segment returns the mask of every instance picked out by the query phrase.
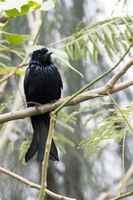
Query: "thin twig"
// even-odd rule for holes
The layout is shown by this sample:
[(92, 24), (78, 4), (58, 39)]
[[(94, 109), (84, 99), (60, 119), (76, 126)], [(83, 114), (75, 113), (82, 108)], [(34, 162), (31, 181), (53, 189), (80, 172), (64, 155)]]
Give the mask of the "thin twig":
[(121, 114), (125, 122), (133, 134), (133, 128), (131, 124), (124, 113), (123, 112), (113, 97), (108, 91), (107, 93), (112, 100), (114, 104), (117, 108)]
[[(117, 198), (113, 196), (117, 196), (114, 194), (118, 193), (118, 190), (119, 192), (121, 187), (122, 181), (121, 181), (118, 183), (117, 184), (114, 189), (114, 191), (108, 190), (110, 191), (103, 192), (95, 199), (98, 200), (104, 200), (108, 198)], [(124, 177), (124, 184), (126, 185), (129, 180), (133, 174), (133, 162), (130, 167), (126, 173)]]
[[(30, 181), (10, 171), (2, 167), (0, 167), (0, 172), (5, 174), (13, 178), (26, 185), (32, 188), (34, 188), (40, 190), (41, 186)], [(57, 200), (77, 200), (72, 198), (71, 198), (60, 195), (50, 191), (51, 190), (45, 189), (46, 194), (56, 199)]]
[(45, 189), (47, 185), (47, 175), (48, 163), (50, 152), (52, 140), (53, 135), (54, 131), (54, 129), (56, 121), (56, 115), (52, 112), (51, 111), (50, 118), (50, 125), (49, 129), (48, 136), (46, 144), (44, 158), (43, 157), (42, 167), (41, 182), (41, 188), (39, 194), (38, 200), (40, 200), (44, 199), (45, 195)]
[(27, 61), (28, 59), (28, 57), (26, 57), (22, 63), (15, 67), (13, 71), (12, 71), (1, 79), (0, 80), (0, 84), (4, 82), (5, 81), (6, 81), (10, 78), (16, 73), (18, 69), (28, 65)]
[[(121, 184), (122, 188), (121, 186), (122, 193), (124, 193), (125, 187), (125, 183), (124, 179), (125, 173), (125, 164), (124, 160), (125, 150), (125, 133), (123, 137), (122, 153), (122, 179), (121, 183), (123, 184)], [(114, 104), (120, 112), (125, 122), (131, 131), (133, 132), (133, 128), (129, 122), (129, 121), (123, 112), (120, 108), (119, 106), (113, 97), (114, 96), (111, 96), (109, 92), (107, 92), (110, 97), (112, 100)]]
[(124, 199), (125, 198), (133, 195), (133, 190), (130, 191), (125, 193), (124, 193), (116, 197), (111, 199), (112, 200), (117, 200)]
[(16, 50), (12, 48), (5, 46), (1, 44), (0, 45), (1, 49), (2, 47), (1, 51), (6, 51), (11, 52), (17, 55), (19, 58), (23, 60), (24, 59), (23, 55), (24, 56), (21, 52), (19, 52)]

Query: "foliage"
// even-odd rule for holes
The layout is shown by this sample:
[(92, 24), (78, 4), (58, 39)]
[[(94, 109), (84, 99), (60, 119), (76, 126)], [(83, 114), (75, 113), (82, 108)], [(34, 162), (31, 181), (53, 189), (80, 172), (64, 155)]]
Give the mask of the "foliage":
[(11, 0), (7, 0), (3, 1), (0, 1), (0, 9), (1, 15), (6, 14), (7, 20), (11, 19), (10, 18), (26, 14), (30, 11), (40, 10), (47, 11), (51, 10), (55, 5), (56, 1), (54, 0), (48, 0), (44, 2), (42, 0), (36, 1), (38, 0), (15, 0), (9, 1)]
[(101, 55), (101, 48), (103, 53), (104, 51), (109, 57), (112, 61), (115, 57), (115, 55), (119, 55), (124, 51), (122, 50), (127, 50), (128, 46), (130, 45), (132, 41), (133, 31), (133, 17), (129, 16), (125, 16), (127, 17), (120, 17), (114, 18), (96, 23), (97, 24), (87, 27), (86, 27), (73, 34), (69, 36), (63, 40), (61, 42), (62, 47), (64, 47), (70, 58), (75, 60), (76, 59), (80, 58), (81, 55), (85, 58), (89, 56), (95, 64), (96, 63), (98, 62), (98, 56)]
[[(54, 56), (60, 60), (63, 64), (71, 69), (83, 77), (81, 73), (70, 64), (69, 59), (76, 60), (82, 56), (86, 59), (87, 57), (91, 58), (93, 62), (98, 63), (98, 56), (101, 55), (101, 51), (106, 53), (111, 60), (115, 59), (115, 55), (120, 55), (127, 50), (130, 44), (133, 43), (133, 16), (126, 16), (124, 17), (119, 17), (99, 22), (93, 25), (84, 28), (79, 30), (75, 33), (63, 39), (58, 42), (52, 44), (48, 44), (49, 49), (54, 52)], [(8, 33), (8, 23), (12, 18), (23, 15), (27, 14), (32, 11), (47, 11), (51, 9), (55, 6), (56, 0), (49, 0), (44, 2), (40, 1), (32, 0), (22, 0), (24, 1), (16, 0), (11, 1), (9, 0), (0, 1), (0, 34), (1, 38), (0, 43), (0, 56), (1, 60), (0, 65), (0, 76), (7, 75), (15, 70), (17, 66), (11, 66), (11, 57), (10, 53), (14, 54), (17, 57), (23, 62), (26, 55), (34, 49), (39, 47), (42, 45), (36, 46), (27, 46), (27, 42), (28, 40), (32, 41), (34, 39), (30, 37), (32, 36), (17, 34), (19, 33)], [(118, 110), (112, 110), (108, 109), (108, 116), (106, 116), (104, 120), (100, 120), (98, 129), (94, 130), (94, 133), (80, 143), (79, 148), (81, 147), (85, 149), (85, 156), (88, 156), (99, 149), (101, 142), (107, 139), (113, 138), (119, 142), (125, 133), (129, 132), (128, 128), (126, 124), (120, 114)], [(79, 109), (69, 115), (64, 112), (61, 112), (62, 118), (57, 121), (59, 127), (68, 131), (72, 133), (74, 132), (74, 126), (76, 122), (76, 118), (79, 114), (84, 113), (89, 110), (97, 106), (95, 103), (93, 103)], [(103, 103), (103, 109), (98, 111), (94, 114), (88, 114), (84, 122), (84, 126), (87, 126), (90, 121), (98, 118), (105, 115), (105, 110), (104, 108), (107, 104)], [(73, 145), (75, 144), (66, 137), (62, 135), (57, 131), (54, 137), (55, 137), (56, 141), (62, 141)], [(20, 75), (24, 75), (25, 71), (25, 65), (23, 65), (14, 72)], [(57, 49), (53, 48), (59, 43), (61, 49)], [(122, 111), (127, 113), (126, 114), (129, 118), (129, 109)]]
[[(89, 134), (89, 135), (88, 139), (87, 137), (80, 142), (79, 147), (80, 148), (84, 148), (85, 152), (84, 154), (86, 158), (87, 157), (94, 153), (102, 148), (105, 148), (107, 143), (103, 143), (106, 141), (110, 139), (114, 139), (116, 142), (120, 142), (125, 134), (130, 133), (132, 132), (131, 128), (131, 121), (133, 105), (132, 104), (125, 109), (115, 109), (109, 108), (105, 110), (105, 108), (102, 108), (103, 116), (101, 121), (101, 115), (99, 120), (98, 118), (99, 116), (99, 112), (96, 113), (98, 127), (95, 129), (93, 134)], [(96, 121), (95, 115), (91, 115), (89, 119), (89, 121), (95, 119)], [(128, 121), (128, 124), (127, 122), (125, 119), (125, 117)], [(88, 119), (87, 118), (87, 123), (84, 124), (88, 124)], [(106, 115), (104, 118), (105, 113), (106, 111)], [(98, 117), (97, 115), (98, 113)], [(123, 116), (124, 114), (124, 118)], [(130, 127), (129, 126), (130, 123)]]
[[(123, 50), (127, 50), (132, 41), (133, 29), (132, 24), (133, 26), (133, 17), (126, 16), (128, 17), (124, 17), (114, 18), (109, 20), (103, 21), (89, 27), (84, 28), (77, 32), (60, 41), (61, 46), (64, 47), (64, 48), (67, 53), (66, 55), (65, 52), (61, 50), (56, 50), (55, 48), (51, 48), (54, 44), (48, 45), (58, 59), (68, 67), (70, 68), (80, 75), (83, 76), (80, 72), (75, 69), (69, 62), (68, 59), (68, 55), (70, 59), (78, 59), (81, 55), (85, 58), (89, 56), (96, 64), (97, 62), (98, 55), (100, 55), (101, 49), (105, 48), (105, 52), (112, 61), (114, 59), (116, 54), (124, 53), (123, 52)], [(24, 46), (26, 41), (33, 38), (30, 38), (30, 36), (17, 34), (12, 34), (1, 30), (1, 34), (6, 38), (0, 42), (0, 53), (4, 56), (6, 52), (2, 53), (4, 51), (10, 51), (12, 47), (15, 50), (16, 54), (21, 54), (23, 53), (22, 49), (16, 47), (14, 46), (22, 45)], [(29, 48), (31, 52), (32, 50), (37, 47), (26, 47), (26, 52), (28, 52), (27, 48)], [(10, 46), (7, 50), (7, 45), (4, 44), (8, 42), (11, 47)], [(2, 69), (0, 73), (1, 74), (5, 74)], [(1, 63), (1, 66), (5, 65), (3, 64)]]

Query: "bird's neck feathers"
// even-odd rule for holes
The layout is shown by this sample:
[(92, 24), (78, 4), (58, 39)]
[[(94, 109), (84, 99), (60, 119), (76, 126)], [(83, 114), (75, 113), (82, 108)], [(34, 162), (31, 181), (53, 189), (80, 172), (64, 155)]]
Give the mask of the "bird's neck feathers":
[(36, 64), (41, 66), (45, 66), (44, 67), (48, 65), (51, 65), (52, 63), (51, 59), (51, 55), (52, 53), (47, 51), (49, 50), (47, 48), (43, 48), (38, 50), (37, 50), (32, 53), (32, 55), (31, 59), (30, 64)]
[(30, 65), (34, 64), (32, 65), (37, 65), (44, 66), (45, 68), (45, 66), (53, 64), (50, 57), (50, 59), (46, 59), (42, 58), (44, 59), (31, 59), (30, 64)]

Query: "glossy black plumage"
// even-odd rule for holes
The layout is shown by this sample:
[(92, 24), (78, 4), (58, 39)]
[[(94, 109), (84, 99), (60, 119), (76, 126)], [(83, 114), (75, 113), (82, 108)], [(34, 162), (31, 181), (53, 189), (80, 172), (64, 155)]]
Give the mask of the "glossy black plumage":
[[(50, 103), (51, 102), (59, 99), (61, 95), (62, 81), (59, 73), (57, 69), (51, 60), (51, 54), (46, 48), (42, 48), (33, 52), (31, 58), (29, 65), (29, 67), (27, 68), (25, 77), (24, 82), (24, 88), (27, 104), (28, 106), (32, 106), (40, 104)], [(28, 150), (25, 156), (25, 160), (26, 162), (32, 158), (37, 151), (37, 161), (42, 162), (44, 154), (46, 141), (47, 139), (48, 131), (50, 122), (50, 118), (49, 113), (46, 113), (42, 115), (32, 116), (31, 119), (32, 125), (34, 131), (32, 141)], [(50, 159), (55, 160), (59, 160), (58, 155), (58, 153), (53, 140), (52, 142), (50, 154)]]

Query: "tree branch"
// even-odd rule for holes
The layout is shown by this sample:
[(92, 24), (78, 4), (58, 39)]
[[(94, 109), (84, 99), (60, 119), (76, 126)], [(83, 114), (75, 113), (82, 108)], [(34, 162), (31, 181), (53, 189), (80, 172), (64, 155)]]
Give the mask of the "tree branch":
[(112, 200), (117, 200), (124, 199), (126, 197), (132, 196), (133, 194), (133, 190), (130, 191), (125, 193), (124, 193), (116, 197), (111, 199)]
[(113, 88), (116, 83), (127, 71), (133, 64), (133, 60), (130, 60), (122, 69), (109, 80), (106, 85), (112, 88)]
[[(5, 174), (13, 178), (26, 185), (32, 188), (34, 188), (40, 190), (41, 186), (30, 181), (10, 171), (4, 168), (0, 167), (0, 172)], [(57, 193), (54, 193), (47, 189), (45, 189), (46, 194), (56, 199), (57, 200), (77, 200), (72, 198), (71, 198), (56, 194)]]
[[(70, 106), (75, 105), (82, 102), (95, 98), (108, 95), (107, 92), (108, 92), (111, 94), (118, 92), (129, 87), (133, 85), (133, 80), (126, 81), (122, 83), (120, 83), (116, 85), (115, 84), (126, 72), (133, 64), (133, 60), (131, 60), (120, 70), (103, 86), (99, 88), (85, 92), (82, 93), (70, 100), (65, 106)], [(50, 112), (54, 110), (61, 105), (67, 101), (67, 99), (69, 99), (72, 97), (68, 97), (63, 99), (57, 101), (57, 102), (51, 104), (47, 104), (39, 106), (31, 107), (24, 109), (23, 109), (20, 111), (14, 111), (0, 115), (0, 123), (2, 123), (13, 120), (27, 118), (25, 117), (42, 114), (48, 112)]]
[[(51, 104), (47, 104), (39, 106), (34, 107), (30, 107), (23, 109), (20, 111), (13, 111), (8, 113), (2, 114), (0, 116), (0, 123), (2, 123), (10, 121), (19, 119), (23, 119), (30, 116), (42, 114), (48, 112), (50, 112), (54, 110), (65, 101), (68, 97), (63, 99), (57, 101), (57, 102)], [(66, 104), (65, 106), (70, 106), (75, 105), (82, 102), (99, 97), (103, 96), (107, 96), (107, 93), (108, 87), (104, 86), (99, 88), (85, 92), (79, 95)], [(131, 81), (126, 81), (122, 83), (118, 84), (111, 89), (109, 91), (110, 94), (112, 94), (120, 91), (129, 87), (133, 85), (133, 80)]]

